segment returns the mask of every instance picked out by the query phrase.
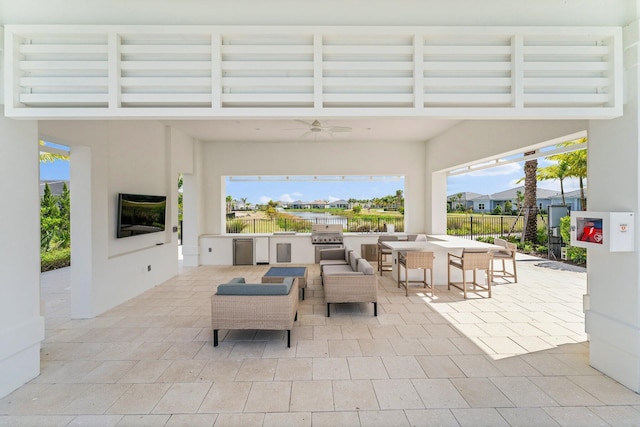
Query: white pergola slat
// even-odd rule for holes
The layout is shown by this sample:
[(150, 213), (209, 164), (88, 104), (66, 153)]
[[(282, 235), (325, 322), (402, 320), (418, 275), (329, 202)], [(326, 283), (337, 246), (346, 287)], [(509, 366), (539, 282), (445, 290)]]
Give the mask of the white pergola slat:
[(616, 117), (622, 114), (622, 30), (617, 27), (319, 27), (235, 26), (67, 26), (7, 25), (5, 29), (5, 114), (10, 117), (54, 118), (67, 117), (236, 117), (241, 109), (244, 116), (285, 116), (360, 115), (469, 118), (480, 117)]

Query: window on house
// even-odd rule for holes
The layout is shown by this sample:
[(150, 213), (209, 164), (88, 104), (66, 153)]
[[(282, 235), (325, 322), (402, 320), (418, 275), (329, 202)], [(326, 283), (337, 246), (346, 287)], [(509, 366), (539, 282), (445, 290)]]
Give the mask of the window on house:
[(483, 203), (479, 203), (478, 205), (478, 209), (481, 210), (485, 210), (485, 204)]

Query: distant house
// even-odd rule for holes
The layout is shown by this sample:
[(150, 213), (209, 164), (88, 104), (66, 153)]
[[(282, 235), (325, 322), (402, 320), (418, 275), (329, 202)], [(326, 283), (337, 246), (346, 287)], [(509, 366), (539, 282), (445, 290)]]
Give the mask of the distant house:
[(463, 192), (461, 193), (456, 193), (448, 196), (447, 199), (448, 210), (451, 211), (462, 210), (466, 210), (473, 207), (472, 199), (482, 195), (481, 194), (472, 192)]
[(62, 194), (63, 188), (65, 184), (69, 190), (69, 181), (61, 180), (45, 180), (40, 182), (40, 186), (39, 193), (41, 198), (44, 194), (45, 184), (48, 184), (52, 195), (58, 196)]
[(350, 205), (348, 201), (344, 200), (339, 200), (329, 203), (329, 207), (332, 208), (349, 209), (350, 207)]
[(318, 209), (324, 209), (329, 207), (329, 206), (328, 202), (321, 200), (316, 200), (310, 203), (311, 207), (311, 208)]
[(290, 204), (290, 208), (295, 209), (309, 209), (311, 208), (311, 204), (309, 202), (305, 202), (301, 200), (298, 200), (291, 203)]
[[(580, 194), (580, 190), (574, 190), (576, 191), (565, 192), (564, 195), (565, 203), (569, 208), (570, 211), (574, 211), (585, 210), (582, 206)], [(551, 200), (553, 205), (562, 205), (562, 195), (558, 192)], [(586, 187), (584, 190), (586, 198)]]
[[(481, 195), (472, 199), (473, 207), (473, 212), (489, 213), (493, 212), (499, 205), (503, 213), (505, 209), (505, 204), (507, 201), (511, 202), (512, 209), (516, 211), (518, 204), (518, 192), (524, 194), (524, 186), (514, 188), (500, 192), (487, 195)], [(548, 206), (553, 204), (553, 197), (557, 195), (556, 191), (541, 188), (537, 188), (537, 198), (536, 203), (539, 210), (547, 210)]]

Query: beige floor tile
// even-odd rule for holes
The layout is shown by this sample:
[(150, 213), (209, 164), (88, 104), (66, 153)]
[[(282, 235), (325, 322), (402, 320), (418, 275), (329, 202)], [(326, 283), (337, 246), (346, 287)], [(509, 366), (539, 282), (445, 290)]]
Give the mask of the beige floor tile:
[(245, 359), (239, 369), (237, 375), (236, 373), (235, 381), (273, 381), (278, 361), (278, 359)]
[(368, 325), (362, 324), (350, 324), (341, 326), (342, 336), (344, 340), (369, 339), (373, 338), (370, 329)]
[(458, 427), (459, 425), (457, 421), (449, 409), (424, 409), (422, 410), (405, 410), (405, 414), (411, 426), (422, 427), (440, 426), (441, 427)]
[(123, 393), (117, 401), (106, 410), (106, 414), (149, 414), (158, 402), (171, 386), (171, 384), (159, 383), (155, 384), (133, 384)]
[(289, 410), (289, 406), (291, 391), (291, 382), (281, 381), (276, 382), (254, 382), (249, 393), (245, 407), (243, 412), (284, 412)]
[(333, 382), (333, 388), (335, 408), (336, 411), (366, 410), (371, 409), (380, 409), (373, 386), (370, 380), (339, 380)]
[(550, 407), (546, 408), (542, 408), (561, 426), (572, 427), (596, 426), (603, 427), (610, 425), (588, 408), (584, 407)]
[(102, 414), (131, 387), (129, 384), (94, 384), (82, 394), (75, 399), (61, 411), (61, 413), (74, 414)]
[(390, 410), (388, 411), (363, 411), (359, 412), (360, 422), (362, 426), (373, 427), (400, 427), (409, 426), (409, 422), (403, 410)]
[(341, 340), (328, 340), (329, 354), (330, 357), (362, 356), (362, 352), (359, 344), (356, 339), (345, 339)]
[(215, 360), (206, 362), (206, 364), (200, 371), (197, 381), (200, 382), (226, 382), (234, 380), (244, 360), (235, 360), (223, 359), (221, 360)]
[(493, 426), (494, 427), (509, 426), (509, 425), (497, 410), (493, 408), (471, 408), (467, 409), (452, 409), (452, 412), (461, 427)]
[[(79, 415), (66, 425), (68, 427), (113, 427), (117, 425), (123, 417), (122, 415)], [(45, 422), (39, 423), (33, 425), (44, 425), (51, 426), (48, 419), (45, 424)], [(12, 426), (18, 426), (21, 425), (17, 423)], [(0, 425), (3, 425), (2, 420), (0, 420)]]
[(310, 427), (311, 425), (312, 416), (310, 412), (298, 412), (292, 413), (284, 412), (282, 413), (266, 413), (264, 419), (262, 426), (265, 427)]
[(318, 357), (328, 357), (329, 355), (328, 342), (324, 340), (322, 341), (305, 340), (301, 340), (297, 342), (297, 346), (296, 357), (309, 357), (313, 358)]
[(199, 377), (200, 373), (206, 365), (208, 363), (203, 360), (174, 360), (171, 364), (160, 376), (157, 381), (160, 382), (171, 382), (176, 383), (195, 382)]
[(455, 378), (450, 380), (469, 405), (474, 408), (483, 407), (511, 407), (515, 405), (487, 378)]
[(195, 413), (198, 409), (202, 401), (210, 388), (210, 384), (202, 383), (177, 383), (171, 385), (169, 389), (153, 408), (152, 413), (161, 414), (184, 413)]
[(124, 375), (120, 378), (119, 382), (124, 383), (154, 383), (171, 364), (171, 360), (141, 360)]
[[(379, 278), (379, 317), (373, 317), (371, 304), (336, 304), (328, 319), (317, 266), (309, 266), (309, 288), (292, 333), (292, 347), (287, 349), (284, 331), (220, 331), (220, 346), (213, 348), (209, 321), (211, 282), (219, 283), (239, 275), (258, 281), (268, 266), (182, 268), (180, 275), (92, 320), (69, 320), (67, 283), (57, 291), (46, 313), (41, 376), (0, 401), (0, 425), (168, 425), (312, 425), (444, 425), (552, 424), (569, 425), (630, 425), (640, 414), (640, 403), (636, 394), (590, 368), (582, 311), (582, 295), (586, 291), (584, 274), (549, 271), (528, 263), (519, 265), (521, 280), (517, 285), (495, 285), (493, 297), (463, 300), (459, 292), (440, 287), (434, 299), (412, 286), (409, 298), (388, 273)], [(48, 291), (46, 281), (42, 284), (44, 299)], [(491, 405), (485, 408), (467, 408), (471, 405)], [(55, 299), (64, 294), (64, 302)]]
[(502, 415), (509, 424), (515, 426), (525, 426), (538, 427), (551, 426), (556, 427), (560, 425), (541, 408), (498, 408), (498, 412)]
[(493, 365), (505, 376), (523, 376), (521, 377), (539, 376), (542, 374), (535, 369), (520, 357), (516, 356), (517, 357), (504, 358), (497, 360), (492, 361)]
[(134, 361), (105, 361), (85, 376), (82, 380), (82, 382), (89, 383), (115, 383), (133, 367), (137, 363)]
[(420, 338), (419, 340), (426, 349), (430, 355), (451, 355), (462, 354), (460, 350), (447, 338)]
[(342, 339), (342, 331), (341, 326), (337, 325), (320, 325), (318, 326), (313, 326), (313, 339), (316, 340), (341, 339)]
[[(603, 375), (593, 375), (589, 376), (572, 376), (567, 378), (573, 382), (605, 404), (610, 405), (640, 405), (640, 395), (623, 386), (610, 378)], [(639, 425), (640, 423), (640, 416), (639, 418)]]
[(582, 406), (601, 405), (602, 403), (592, 395), (565, 377), (530, 377), (529, 379), (552, 398), (561, 406)]
[(502, 376), (502, 374), (486, 356), (482, 355), (455, 355), (451, 357), (452, 361), (462, 370), (467, 377), (483, 377)]
[(255, 413), (222, 413), (218, 415), (214, 427), (239, 427), (256, 426), (260, 426), (264, 423), (265, 414)]
[(190, 359), (194, 357), (200, 350), (204, 344), (203, 342), (176, 342), (163, 354), (162, 359), (169, 359), (173, 360), (184, 359)]
[(278, 359), (274, 380), (279, 381), (292, 381), (311, 380), (313, 377), (313, 358), (300, 358), (290, 359), (287, 358), (283, 359)]
[(387, 371), (389, 378), (425, 378), (426, 374), (414, 356), (383, 356), (382, 359), (384, 365)]
[(449, 379), (414, 379), (412, 382), (425, 407), (428, 408), (466, 408), (469, 406), (467, 402)]
[(455, 363), (451, 359), (449, 356), (416, 356), (416, 360), (421, 366), (428, 378), (445, 378), (464, 377), (465, 375)]
[(349, 379), (351, 378), (349, 368), (346, 357), (333, 357), (329, 358), (313, 358), (313, 380), (328, 380)]
[(385, 379), (389, 378), (388, 374), (380, 357), (347, 357), (351, 378), (352, 379)]
[(211, 427), (214, 425), (218, 415), (216, 414), (175, 414), (170, 417), (164, 427)]
[[(219, 383), (213, 383), (202, 403), (198, 411), (200, 413), (219, 413), (242, 412), (246, 402), (252, 383), (250, 382), (223, 382)], [(219, 418), (216, 422), (220, 422)]]
[(558, 404), (542, 390), (527, 378), (523, 377), (494, 377), (490, 379), (502, 392), (506, 396), (514, 403), (516, 407), (542, 407), (555, 406)]
[(357, 427), (361, 425), (358, 413), (356, 412), (314, 412), (312, 415), (312, 425), (315, 427), (334, 427), (338, 426), (353, 427)]
[(291, 396), (290, 411), (296, 412), (332, 411), (334, 408), (332, 384), (331, 381), (294, 381), (292, 385)]
[(397, 329), (394, 325), (368, 325), (369, 330), (373, 339), (401, 338), (401, 336)]
[(166, 424), (170, 417), (170, 415), (125, 415), (118, 423), (116, 426), (119, 427), (153, 427)]
[(363, 356), (375, 356), (392, 355), (396, 355), (396, 354), (388, 339), (360, 339), (358, 340), (361, 350)]
[(489, 347), (499, 354), (522, 354), (527, 352), (524, 348), (519, 345), (509, 337), (480, 337), (479, 340), (485, 343)]
[(388, 380), (373, 380), (372, 382), (381, 409), (385, 410), (394, 409), (420, 409), (425, 407), (418, 393), (409, 379), (390, 379)]
[(418, 338), (390, 338), (388, 340), (392, 347), (394, 352), (399, 356), (410, 356), (425, 355), (429, 353), (422, 344)]

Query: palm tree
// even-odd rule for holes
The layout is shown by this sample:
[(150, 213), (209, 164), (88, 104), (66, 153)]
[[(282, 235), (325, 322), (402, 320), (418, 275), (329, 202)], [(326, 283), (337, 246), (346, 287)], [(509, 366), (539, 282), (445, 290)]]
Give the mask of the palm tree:
[[(538, 161), (536, 159), (526, 161), (524, 165), (525, 179), (525, 193), (524, 197), (525, 223), (522, 241), (526, 241), (536, 243), (537, 241), (537, 181), (536, 176)], [(529, 155), (535, 154), (535, 151), (524, 153), (525, 157)]]
[(565, 154), (559, 154), (561, 155), (550, 156), (546, 159), (552, 160), (556, 160), (559, 162), (546, 167), (538, 169), (536, 177), (538, 181), (549, 180), (559, 180), (560, 184), (560, 189), (562, 201), (562, 205), (566, 205), (563, 184), (564, 179), (568, 177), (569, 169), (569, 165), (564, 158)]
[(226, 196), (226, 210), (227, 214), (231, 212), (232, 210), (232, 206), (233, 198), (231, 195), (227, 195), (229, 196)]
[[(40, 162), (45, 163), (51, 163), (55, 161), (56, 160), (69, 160), (69, 156), (67, 155), (57, 154), (44, 151), (40, 151), (39, 158), (40, 158)], [(41, 140), (39, 140), (39, 145), (41, 146), (45, 146), (45, 141)]]
[[(587, 153), (586, 149), (579, 150), (564, 154), (567, 163), (569, 167), (569, 171), (567, 176), (571, 177), (578, 178), (580, 189), (581, 209), (586, 210), (587, 201), (584, 192), (584, 181), (587, 177)], [(587, 137), (576, 140), (567, 142), (559, 145), (565, 146), (569, 146), (581, 144), (587, 142)]]

